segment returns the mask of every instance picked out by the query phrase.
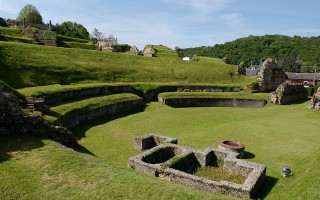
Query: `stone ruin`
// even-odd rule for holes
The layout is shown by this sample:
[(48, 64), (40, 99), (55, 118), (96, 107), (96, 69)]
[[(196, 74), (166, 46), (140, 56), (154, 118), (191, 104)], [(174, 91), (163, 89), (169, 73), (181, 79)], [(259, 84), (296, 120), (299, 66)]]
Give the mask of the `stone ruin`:
[(304, 100), (308, 98), (308, 95), (306, 90), (303, 85), (291, 85), (287, 83), (283, 83), (279, 85), (275, 92), (273, 92), (269, 94), (269, 98), (272, 103), (279, 104), (281, 105), (290, 103), (301, 100)]
[[(141, 150), (147, 146), (151, 148), (138, 155), (129, 158), (128, 166), (142, 172), (170, 181), (197, 188), (220, 193), (232, 195), (245, 198), (252, 198), (259, 188), (265, 178), (266, 170), (266, 166), (261, 164), (238, 159), (239, 153), (223, 149), (217, 149), (210, 147), (203, 150), (198, 150), (178, 145), (176, 139), (163, 136), (149, 135), (135, 138), (134, 147)], [(223, 170), (229, 173), (232, 173), (246, 177), (245, 181), (241, 184), (224, 181), (216, 181), (196, 176), (192, 173), (195, 169), (208, 166), (214, 166), (219, 160), (223, 160)], [(154, 142), (158, 138), (160, 139), (158, 143)], [(171, 140), (177, 143), (170, 143)], [(145, 144), (152, 144), (152, 145), (142, 145)]]
[(31, 114), (27, 114), (23, 112), (22, 108), (14, 97), (8, 93), (4, 92), (0, 89), (0, 135), (19, 135), (23, 134), (30, 135), (44, 135), (60, 143), (69, 147), (73, 147), (78, 145), (76, 139), (69, 130), (63, 127), (59, 126), (55, 126), (41, 118), (40, 116)]
[(284, 70), (283, 72), (283, 68), (279, 65), (277, 61), (270, 59), (268, 59), (263, 62), (262, 66), (259, 71), (257, 76), (258, 84), (258, 90), (261, 91), (265, 92), (272, 91), (276, 90), (278, 86), (286, 80), (286, 76)]
[(320, 89), (319, 87), (317, 91), (312, 97), (310, 103), (308, 107), (310, 109), (315, 109), (320, 111)]

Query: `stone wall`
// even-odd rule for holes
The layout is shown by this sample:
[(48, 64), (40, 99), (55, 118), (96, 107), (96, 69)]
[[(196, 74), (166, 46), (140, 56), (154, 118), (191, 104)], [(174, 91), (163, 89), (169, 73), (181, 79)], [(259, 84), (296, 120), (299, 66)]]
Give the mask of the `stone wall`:
[(287, 83), (283, 83), (279, 85), (276, 91), (269, 94), (269, 98), (272, 103), (283, 105), (281, 104), (288, 104), (296, 101), (308, 99), (308, 95), (307, 92), (303, 85), (291, 85)]
[(27, 115), (23, 112), (21, 107), (19, 104), (11, 95), (0, 90), (0, 135), (19, 135), (23, 134), (32, 135), (43, 135), (47, 136), (52, 139), (67, 146), (72, 147), (78, 145), (75, 138), (70, 131), (63, 127), (53, 125), (43, 119), (39, 116), (35, 115)]
[[(251, 198), (257, 191), (263, 182), (266, 172), (266, 166), (261, 164), (250, 162), (243, 160), (237, 159), (238, 153), (219, 149), (215, 149), (210, 147), (203, 150), (198, 150), (174, 144), (167, 143), (165, 144), (161, 144), (128, 159), (128, 166), (142, 172), (170, 181), (197, 188), (245, 198)], [(195, 165), (198, 167), (202, 167), (211, 166), (211, 164), (217, 162), (217, 159), (223, 159), (223, 169), (229, 172), (236, 173), (234, 174), (245, 176), (246, 180), (241, 184), (232, 183), (227, 181), (215, 181), (193, 175), (191, 172)]]
[(315, 109), (320, 111), (320, 89), (319, 87), (317, 91), (312, 97), (310, 103), (308, 107), (310, 109)]
[(45, 104), (50, 104), (59, 102), (65, 100), (70, 99), (74, 99), (91, 96), (106, 94), (125, 93), (134, 93), (134, 89), (132, 86), (128, 85), (123, 85), (121, 86), (106, 86), (91, 88), (84, 88), (75, 90), (60, 92), (38, 96), (38, 98), (39, 98), (43, 99)]
[(70, 117), (63, 123), (63, 127), (64, 126), (70, 129), (79, 125), (84, 122), (92, 121), (93, 120), (107, 115), (111, 115), (123, 112), (132, 110), (136, 110), (142, 107), (143, 107), (144, 103), (143, 103), (142, 99), (138, 100), (134, 100), (119, 102), (114, 104), (108, 105), (94, 109), (90, 110), (87, 110), (81, 113), (81, 115), (78, 115)]
[(276, 90), (278, 86), (286, 80), (286, 76), (284, 71), (283, 71), (282, 67), (279, 66), (277, 62), (271, 59), (267, 59), (267, 60), (263, 62), (263, 64), (258, 73), (257, 77), (259, 88), (259, 90), (265, 92), (272, 91)]
[(186, 107), (244, 107), (255, 108), (264, 107), (268, 101), (264, 100), (241, 99), (214, 98), (167, 98), (169, 99), (163, 98), (159, 98), (159, 101), (169, 106), (177, 108)]

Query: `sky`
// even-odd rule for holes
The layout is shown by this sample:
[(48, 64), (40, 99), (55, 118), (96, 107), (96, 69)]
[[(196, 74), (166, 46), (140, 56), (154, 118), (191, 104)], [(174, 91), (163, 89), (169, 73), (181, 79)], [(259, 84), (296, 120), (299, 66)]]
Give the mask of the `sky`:
[(278, 34), (292, 36), (296, 35), (305, 37), (320, 36), (320, 14), (318, 14), (320, 7), (320, 0), (263, 0), (72, 0), (0, 0), (0, 17), (5, 18), (15, 19), (20, 11), (25, 5), (30, 4), (34, 5), (39, 11), (43, 18), (43, 22), (48, 23), (50, 19), (53, 24), (69, 21), (79, 23), (86, 27), (89, 33), (95, 28), (107, 35), (111, 34), (118, 38), (118, 42), (122, 44), (136, 45), (140, 49), (149, 44), (157, 45), (160, 44), (173, 48), (177, 46), (181, 48), (197, 47), (202, 46), (212, 46), (252, 35)]

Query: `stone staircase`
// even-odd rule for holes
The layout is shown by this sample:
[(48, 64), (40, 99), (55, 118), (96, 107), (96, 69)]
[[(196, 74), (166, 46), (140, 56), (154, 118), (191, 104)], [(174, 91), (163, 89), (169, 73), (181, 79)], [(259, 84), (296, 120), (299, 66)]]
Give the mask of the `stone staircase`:
[(27, 107), (27, 110), (31, 112), (35, 111), (34, 110), (34, 98), (30, 97), (26, 97), (27, 105), (26, 103)]

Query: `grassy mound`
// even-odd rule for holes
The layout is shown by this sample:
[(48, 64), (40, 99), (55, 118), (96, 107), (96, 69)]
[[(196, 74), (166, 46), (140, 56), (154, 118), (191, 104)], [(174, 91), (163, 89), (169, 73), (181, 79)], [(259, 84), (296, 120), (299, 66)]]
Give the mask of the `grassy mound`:
[(0, 69), (3, 73), (0, 74), (0, 79), (15, 88), (20, 88), (28, 86), (33, 86), (55, 84), (66, 84), (84, 82), (159, 82), (192, 83), (232, 84), (242, 84), (244, 85), (254, 80), (246, 77), (237, 77), (233, 76), (236, 66), (228, 65), (219, 59), (207, 58), (201, 58), (199, 62), (186, 62), (165, 53), (161, 54), (161, 48), (158, 52), (159, 57), (151, 58), (125, 53), (102, 52), (98, 51), (91, 51), (80, 49), (71, 49), (32, 45), (8, 42), (0, 42)]
[(125, 101), (137, 100), (141, 99), (141, 98), (133, 94), (128, 94), (124, 93), (122, 94), (109, 95), (105, 96), (88, 98), (72, 100), (63, 102), (58, 103), (60, 104), (53, 105), (49, 108), (51, 109), (52, 113), (51, 115), (43, 115), (43, 118), (53, 123), (62, 125), (66, 122), (65, 121), (75, 116), (82, 115), (85, 111), (100, 108), (104, 106), (113, 104)]

